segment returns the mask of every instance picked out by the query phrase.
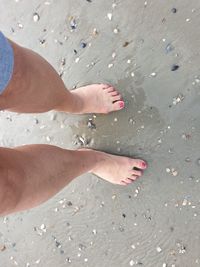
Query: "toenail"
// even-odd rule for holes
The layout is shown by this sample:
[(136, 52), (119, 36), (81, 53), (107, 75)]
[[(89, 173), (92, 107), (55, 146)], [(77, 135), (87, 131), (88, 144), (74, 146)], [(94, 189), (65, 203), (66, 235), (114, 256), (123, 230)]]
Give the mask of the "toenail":
[(123, 108), (124, 106), (124, 102), (120, 102), (119, 104), (120, 108)]
[(148, 165), (144, 162), (142, 162), (142, 165), (145, 169), (147, 166)]

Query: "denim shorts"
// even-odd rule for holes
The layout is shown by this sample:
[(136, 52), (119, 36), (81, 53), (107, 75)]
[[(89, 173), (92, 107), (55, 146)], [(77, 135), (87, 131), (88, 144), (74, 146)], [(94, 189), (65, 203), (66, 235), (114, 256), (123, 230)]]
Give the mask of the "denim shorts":
[(0, 31), (0, 94), (4, 91), (12, 77), (14, 65), (14, 54), (13, 49), (11, 45), (3, 34)]

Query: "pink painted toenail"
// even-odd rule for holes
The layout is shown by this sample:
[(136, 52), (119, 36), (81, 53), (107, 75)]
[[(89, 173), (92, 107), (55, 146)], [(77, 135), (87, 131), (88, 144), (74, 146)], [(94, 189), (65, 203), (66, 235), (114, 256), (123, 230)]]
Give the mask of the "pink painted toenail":
[(120, 108), (124, 108), (124, 104), (125, 106), (124, 102), (121, 101), (119, 104)]
[(148, 165), (144, 162), (143, 161), (142, 165), (145, 169), (147, 166)]

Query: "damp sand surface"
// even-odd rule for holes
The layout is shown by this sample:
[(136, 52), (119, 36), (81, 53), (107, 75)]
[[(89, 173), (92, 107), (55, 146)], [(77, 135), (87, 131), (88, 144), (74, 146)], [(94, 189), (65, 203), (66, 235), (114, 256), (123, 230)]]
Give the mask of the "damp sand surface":
[(4, 267), (23, 266), (62, 267), (66, 266), (79, 267), (124, 267), (128, 266), (157, 267), (191, 267), (200, 266), (200, 242), (199, 238), (200, 212), (200, 104), (200, 89), (199, 52), (200, 40), (198, 30), (200, 23), (200, 3), (194, 0), (160, 1), (104, 0), (50, 1), (1, 0), (0, 29), (11, 39), (40, 53), (55, 67), (69, 89), (96, 82), (110, 83), (116, 86), (125, 99), (125, 110), (107, 115), (90, 115), (78, 116), (52, 112), (41, 114), (18, 114), (6, 112), (0, 112), (0, 145), (4, 147), (13, 147), (18, 145), (44, 143), (72, 149), (85, 146), (117, 154), (143, 158), (148, 161), (149, 168), (141, 179), (127, 187), (114, 186), (92, 175), (82, 175), (48, 202), (32, 210), (9, 216), (0, 219), (0, 265)]

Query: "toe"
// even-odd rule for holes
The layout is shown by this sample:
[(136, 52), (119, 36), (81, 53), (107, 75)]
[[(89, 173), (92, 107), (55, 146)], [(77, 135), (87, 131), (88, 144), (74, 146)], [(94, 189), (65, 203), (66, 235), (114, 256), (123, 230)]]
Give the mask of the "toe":
[(114, 103), (113, 106), (113, 110), (119, 110), (123, 109), (125, 105), (124, 102), (125, 101), (118, 101)]
[(121, 100), (121, 95), (117, 95), (117, 96), (112, 97), (112, 100), (113, 102)]
[(118, 93), (115, 89), (113, 92), (110, 92), (111, 96), (115, 96), (120, 95), (119, 92)]
[(139, 169), (146, 169), (147, 167), (147, 163), (145, 161), (137, 159), (135, 159), (134, 161), (133, 159), (132, 165), (133, 163), (133, 167), (135, 167)]
[(114, 87), (110, 86), (104, 89), (109, 93), (110, 93), (115, 91)]
[(133, 176), (142, 176), (143, 172), (142, 171), (134, 170), (133, 170), (131, 174)]
[(112, 87), (110, 85), (106, 84), (98, 84), (104, 89), (108, 89), (106, 88)]
[(138, 176), (134, 175), (133, 175), (128, 178), (133, 181), (134, 181), (138, 179)]
[(131, 184), (133, 181), (133, 180), (129, 178), (125, 178), (123, 181), (127, 184)]

